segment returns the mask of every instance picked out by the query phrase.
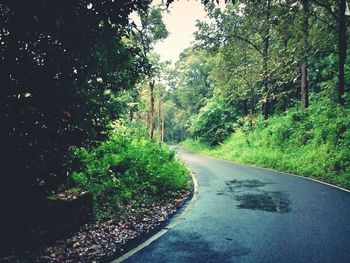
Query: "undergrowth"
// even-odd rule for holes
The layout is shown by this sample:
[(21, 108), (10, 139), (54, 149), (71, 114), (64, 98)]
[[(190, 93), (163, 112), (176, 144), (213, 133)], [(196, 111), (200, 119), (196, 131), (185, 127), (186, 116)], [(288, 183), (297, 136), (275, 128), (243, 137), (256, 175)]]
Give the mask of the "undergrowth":
[(70, 176), (77, 186), (92, 193), (94, 198), (95, 215), (97, 219), (119, 213), (118, 209), (121, 209), (127, 205), (143, 204), (160, 201), (175, 195), (180, 191), (185, 189), (189, 189), (189, 173), (187, 168), (175, 158), (175, 153), (166, 146), (153, 141), (148, 140), (122, 124), (118, 123), (110, 134), (107, 140), (94, 147), (84, 147), (74, 149), (74, 154), (79, 163), (79, 168)]
[(333, 103), (326, 97), (318, 97), (317, 100), (313, 100), (309, 108), (304, 110), (300, 105), (290, 109), (284, 113), (272, 116), (267, 121), (259, 116), (247, 116), (234, 125), (239, 126), (220, 146), (210, 147), (198, 140), (187, 140), (181, 144), (189, 150), (213, 157), (270, 168), (316, 178), (328, 182), (345, 187), (350, 189), (350, 110)]

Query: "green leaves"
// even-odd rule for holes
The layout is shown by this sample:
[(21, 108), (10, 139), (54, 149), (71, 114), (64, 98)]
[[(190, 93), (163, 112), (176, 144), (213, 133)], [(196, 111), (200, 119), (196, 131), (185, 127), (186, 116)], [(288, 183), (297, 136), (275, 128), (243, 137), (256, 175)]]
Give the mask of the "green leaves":
[(222, 142), (233, 130), (233, 123), (236, 117), (235, 113), (233, 108), (231, 108), (220, 99), (213, 99), (208, 102), (206, 106), (201, 109), (198, 114), (192, 118), (190, 129), (189, 129), (193, 137), (197, 137), (209, 145), (216, 145)]
[(215, 157), (261, 166), (313, 177), (350, 188), (350, 119), (349, 121), (350, 111), (338, 105), (329, 98), (318, 96), (312, 96), (310, 107), (305, 110), (301, 105), (291, 108), (284, 113), (275, 115), (266, 120), (259, 116), (248, 116), (240, 120), (238, 127), (223, 143), (215, 147), (210, 147), (198, 141), (187, 140), (182, 144), (191, 150)]
[(115, 125), (116, 129), (109, 135), (108, 139), (100, 143), (97, 147), (81, 148), (75, 150), (75, 155), (80, 163), (80, 168), (71, 175), (72, 180), (81, 188), (89, 191), (93, 193), (96, 207), (98, 214), (105, 214), (116, 209), (117, 205), (123, 203), (127, 203), (131, 201), (143, 203), (146, 200), (156, 200), (164, 198), (168, 195), (180, 190), (188, 188), (188, 172), (187, 168), (176, 160), (173, 152), (166, 147), (147, 140), (134, 133), (131, 128), (119, 122)]

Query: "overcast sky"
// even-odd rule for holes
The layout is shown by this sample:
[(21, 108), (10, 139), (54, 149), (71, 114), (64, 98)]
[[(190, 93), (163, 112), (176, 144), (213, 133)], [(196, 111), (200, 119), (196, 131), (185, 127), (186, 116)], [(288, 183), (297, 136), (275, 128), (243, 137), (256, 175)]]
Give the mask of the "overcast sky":
[[(194, 36), (193, 34), (196, 30), (196, 20), (209, 20), (206, 15), (206, 12), (203, 5), (200, 0), (175, 0), (169, 7), (169, 12), (163, 14), (163, 20), (169, 32), (168, 38), (160, 42), (155, 45), (155, 52), (160, 54), (162, 61), (171, 60), (173, 64), (178, 60), (179, 54), (186, 48), (190, 46), (192, 41), (194, 41)], [(138, 24), (139, 19), (136, 13), (131, 14), (131, 18)], [(156, 5), (162, 3), (162, 0), (153, 0), (152, 5)], [(224, 1), (219, 3), (222, 10), (225, 6)]]
[(155, 45), (155, 52), (160, 54), (162, 60), (171, 60), (174, 64), (178, 58), (180, 53), (186, 48), (190, 46), (190, 44), (194, 39), (193, 33), (196, 31), (195, 23), (196, 25), (196, 20), (201, 20), (205, 19), (206, 13), (203, 5), (200, 1), (190, 0), (176, 0), (170, 5), (168, 14), (165, 13), (163, 19), (165, 23), (170, 34), (168, 38), (160, 42)]

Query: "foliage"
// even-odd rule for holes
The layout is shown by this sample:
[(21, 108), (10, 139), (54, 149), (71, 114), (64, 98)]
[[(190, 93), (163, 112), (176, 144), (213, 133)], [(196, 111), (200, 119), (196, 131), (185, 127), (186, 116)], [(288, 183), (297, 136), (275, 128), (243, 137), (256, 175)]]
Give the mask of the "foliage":
[[(152, 131), (157, 121), (164, 120), (166, 141), (182, 141), (189, 135), (201, 141), (186, 141), (187, 146), (212, 155), (322, 178), (334, 183), (349, 186), (349, 95), (350, 75), (349, 50), (346, 44), (350, 19), (345, 14), (346, 1), (314, 0), (258, 1), (234, 0), (223, 10), (216, 8), (212, 1), (203, 1), (207, 8), (209, 20), (197, 22), (196, 44), (184, 50), (174, 68), (169, 71), (167, 63), (159, 63), (159, 55), (152, 53), (155, 43), (167, 37), (168, 32), (162, 19), (164, 6), (150, 6), (151, 1), (145, 0), (65, 1), (4, 1), (0, 2), (0, 58), (1, 104), (0, 157), (3, 162), (0, 195), (0, 210), (12, 215), (31, 210), (31, 206), (47, 195), (67, 187), (71, 182), (94, 193), (97, 216), (109, 215), (118, 204), (144, 201), (160, 198), (187, 186), (187, 171), (165, 147), (146, 140), (147, 135), (142, 124), (147, 122)], [(153, 118), (155, 97), (158, 87), (163, 96), (162, 116)], [(309, 90), (311, 104), (307, 110), (299, 106), (302, 87)], [(109, 124), (122, 118), (130, 120), (131, 128)], [(128, 18), (134, 10), (139, 14), (141, 25), (137, 25)], [(28, 219), (17, 215), (18, 220), (10, 224), (22, 226)], [(154, 82), (157, 78), (169, 82), (166, 87)], [(73, 146), (76, 159), (70, 159), (69, 149)]]
[(168, 197), (180, 190), (189, 188), (188, 182), (189, 176), (187, 168), (176, 159), (173, 151), (169, 150), (167, 146), (161, 145), (148, 140), (137, 132), (135, 134), (135, 126), (131, 130), (119, 122), (114, 125), (114, 130), (110, 134), (108, 138), (95, 147), (88, 146), (74, 149), (74, 152), (80, 163), (79, 169), (72, 173), (71, 177), (78, 186), (93, 193), (95, 202), (96, 213), (97, 217), (109, 215), (116, 213), (119, 205), (132, 203), (146, 203), (152, 201), (160, 200)]
[(195, 137), (199, 137), (201, 140), (209, 145), (216, 145), (223, 141), (233, 130), (233, 126), (232, 125), (235, 118), (235, 114), (234, 109), (229, 107), (224, 101), (218, 99), (214, 99), (209, 101), (205, 107), (201, 108), (198, 114), (193, 117), (189, 131), (190, 130), (191, 134)]
[(152, 53), (154, 46), (157, 42), (166, 38), (169, 33), (163, 21), (163, 14), (166, 10), (163, 5), (159, 5), (145, 9), (139, 9), (138, 13), (141, 25), (138, 25), (134, 22), (131, 23), (133, 30), (132, 34), (133, 36), (133, 40), (142, 51), (141, 56), (144, 64), (143, 68), (145, 76), (151, 79), (158, 74), (160, 70), (156, 62), (159, 59), (156, 54)]
[(188, 127), (190, 126), (190, 117), (198, 113), (199, 110), (206, 105), (207, 101), (212, 95), (212, 91), (209, 79), (209, 72), (212, 64), (208, 62), (212, 59), (206, 51), (202, 49), (190, 47), (186, 49), (180, 54), (180, 59), (175, 63), (175, 68), (166, 70), (163, 78), (167, 83), (167, 88), (164, 92), (164, 110), (163, 112), (165, 124), (165, 141), (178, 142), (184, 140), (189, 133)]
[(180, 57), (175, 66), (175, 70), (176, 74), (172, 76), (176, 82), (173, 92), (173, 100), (179, 108), (186, 109), (190, 115), (198, 113), (198, 110), (206, 104), (206, 99), (211, 97), (212, 93), (210, 85), (209, 76), (208, 76), (212, 66), (210, 55), (205, 50), (197, 48), (198, 49), (192, 47), (184, 50), (180, 55)]
[[(0, 157), (3, 163), (0, 187), (0, 211), (7, 216), (1, 216), (0, 247), (15, 235), (20, 240), (20, 236), (35, 232), (35, 227), (41, 223), (44, 217), (38, 212), (47, 196), (71, 187), (69, 173), (81, 187), (92, 191), (96, 201), (108, 210), (117, 202), (132, 198), (138, 199), (125, 187), (121, 188), (119, 181), (128, 185), (129, 189), (143, 189), (146, 197), (163, 190), (165, 194), (180, 187), (182, 175), (185, 179), (187, 171), (175, 161), (170, 152), (160, 146), (145, 142), (143, 129), (135, 126), (129, 135), (130, 139), (123, 139), (120, 133), (109, 135), (111, 122), (129, 116), (134, 119), (140, 109), (139, 104), (140, 90), (136, 87), (149, 69), (154, 64), (153, 57), (143, 57), (144, 49), (137, 40), (129, 15), (134, 11), (145, 13), (150, 10), (151, 18), (148, 22), (150, 41), (164, 38), (167, 34), (161, 15), (161, 9), (149, 9), (151, 2), (146, 0), (68, 1), (63, 0), (51, 1), (36, 1), (18, 2), (5, 0), (0, 2), (0, 79), (1, 83), (0, 98), (1, 117), (0, 142), (1, 146)], [(105, 169), (109, 162), (117, 162), (116, 157), (104, 151), (120, 151), (132, 157), (120, 155), (124, 163), (135, 155), (139, 163), (132, 160), (130, 165), (135, 164), (134, 171), (129, 166), (124, 180), (114, 180), (109, 177), (111, 172)], [(158, 154), (170, 168), (174, 168), (174, 172), (167, 177), (164, 166), (157, 164), (158, 159)], [(71, 159), (70, 147), (76, 147), (76, 155), (82, 159), (78, 168), (76, 159)], [(133, 186), (133, 175), (136, 183), (140, 182), (140, 187)], [(10, 234), (3, 238), (4, 229)], [(110, 211), (97, 210), (104, 214)], [(142, 151), (143, 147), (152, 152)], [(149, 178), (142, 183), (143, 177)], [(102, 160), (94, 160), (92, 156)]]
[(329, 97), (323, 94), (311, 97), (312, 104), (306, 111), (301, 105), (291, 108), (282, 114), (276, 115), (266, 120), (260, 117), (241, 119), (240, 128), (227, 139), (222, 145), (212, 148), (197, 141), (188, 140), (182, 144), (189, 149), (208, 155), (229, 160), (261, 166), (313, 177), (349, 188), (350, 188), (350, 123), (349, 119), (350, 111), (334, 103)]
[[(334, 101), (338, 101), (341, 93), (339, 86), (339, 71), (341, 65), (340, 50), (346, 50), (346, 46), (341, 48), (336, 44), (340, 41), (337, 36), (339, 29), (339, 7), (334, 2), (326, 0), (318, 1), (307, 0), (299, 1), (252, 1), (240, 0), (228, 5), (226, 9), (222, 10), (211, 3), (206, 7), (211, 21), (199, 21), (197, 25), (196, 44), (211, 53), (215, 58), (211, 62), (209, 77), (215, 95), (229, 97), (237, 103), (242, 105), (246, 115), (259, 111), (266, 117), (274, 113), (279, 113), (294, 105), (294, 100), (300, 100), (301, 94), (301, 65), (307, 66), (309, 77), (308, 89), (318, 92), (316, 86), (331, 79), (333, 83)], [(321, 73), (324, 67), (328, 67), (328, 76), (323, 77)], [(348, 78), (345, 74), (345, 86), (348, 86)], [(347, 58), (344, 53), (342, 59)], [(347, 72), (347, 64), (344, 71)]]
[(128, 16), (133, 10), (147, 8), (148, 2), (139, 0), (125, 1), (67, 1), (32, 1), (28, 2), (2, 1), (0, 5), (0, 42), (1, 117), (2, 123), (0, 132), (1, 158), (4, 164), (0, 192), (0, 207), (27, 206), (24, 200), (30, 202), (58, 190), (61, 185), (66, 183), (70, 167), (68, 150), (71, 145), (80, 145), (87, 140), (91, 142), (103, 139), (106, 135), (106, 125), (125, 112), (125, 103), (120, 92), (131, 89), (140, 77), (142, 66), (139, 56), (140, 49), (127, 40), (130, 30), (128, 23)]
[[(324, 180), (349, 187), (349, 121), (349, 90), (342, 91), (341, 86), (349, 87), (349, 51), (344, 40), (348, 34), (349, 17), (344, 17), (344, 1), (337, 3), (327, 0), (315, 1), (311, 0), (295, 1), (254, 1), (238, 0), (221, 9), (212, 4), (207, 5), (209, 20), (198, 22), (194, 50), (199, 49), (211, 58), (202, 61), (205, 65), (209, 86), (213, 99), (209, 96), (200, 101), (198, 111), (192, 111), (187, 115), (193, 121), (185, 126), (193, 140), (184, 141), (184, 145), (193, 150), (221, 158), (294, 172), (302, 175), (318, 177)], [(309, 109), (302, 109), (308, 105), (303, 100), (303, 108), (298, 101), (302, 101), (306, 89), (310, 100)], [(222, 105), (212, 103), (220, 100), (224, 102), (225, 106), (231, 118), (226, 118)], [(344, 66), (345, 76), (342, 83), (342, 66)], [(183, 75), (190, 74), (192, 69), (188, 68), (188, 72), (182, 72)], [(220, 141), (230, 134), (222, 144)], [(183, 110), (179, 109), (178, 114)]]

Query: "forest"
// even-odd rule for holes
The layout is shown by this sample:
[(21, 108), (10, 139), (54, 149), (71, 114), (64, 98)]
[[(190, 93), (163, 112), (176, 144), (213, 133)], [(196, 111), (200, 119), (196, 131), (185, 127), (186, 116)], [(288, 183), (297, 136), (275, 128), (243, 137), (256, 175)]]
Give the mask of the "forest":
[(185, 140), (182, 144), (185, 148), (207, 155), (228, 160), (256, 165), (316, 178), (345, 187), (350, 187), (350, 134), (349, 87), (350, 83), (347, 41), (349, 30), (349, 8), (346, 1), (307, 1), (238, 1), (222, 10), (213, 4), (207, 5), (207, 11), (211, 21), (198, 21), (195, 44), (183, 52), (176, 64), (173, 81), (173, 88), (170, 92), (168, 103), (177, 109), (169, 119), (174, 120), (170, 129), (175, 134), (167, 133), (169, 140)]
[[(0, 133), (2, 170), (0, 188), (0, 257), (13, 262), (61, 262), (68, 259), (89, 262), (121, 253), (120, 246), (108, 247), (114, 236), (103, 239), (104, 249), (87, 250), (76, 238), (66, 239), (66, 247), (74, 246), (68, 253), (64, 246), (52, 246), (52, 241), (71, 235), (84, 224), (90, 224), (92, 236), (95, 230), (116, 224), (126, 231), (127, 225), (147, 217), (152, 222), (124, 235), (132, 238), (164, 221), (191, 195), (192, 184), (189, 170), (167, 145), (179, 144), (186, 149), (213, 157), (280, 170), (318, 179), (350, 189), (350, 68), (348, 44), (350, 10), (346, 0), (273, 0), (257, 1), (239, 0), (227, 2), (224, 9), (215, 1), (202, 1), (209, 19), (197, 22), (194, 42), (182, 52), (175, 64), (162, 60), (154, 50), (154, 45), (170, 35), (162, 18), (173, 1), (154, 6), (150, 0), (65, 1), (4, 1), (0, 2), (1, 128)], [(74, 221), (69, 210), (84, 210)], [(129, 18), (131, 13), (137, 13), (138, 21)], [(63, 201), (72, 201), (67, 208)]]

